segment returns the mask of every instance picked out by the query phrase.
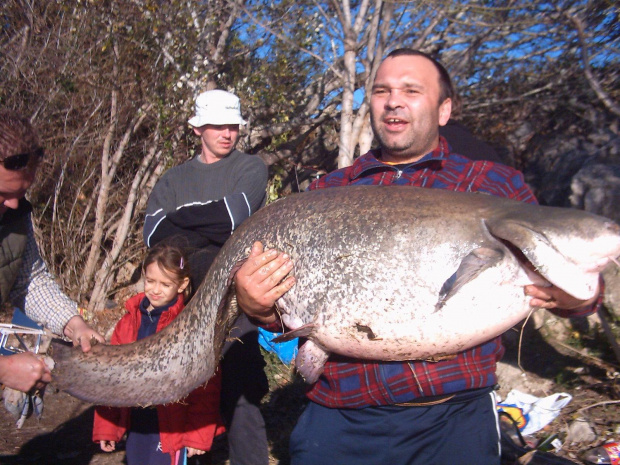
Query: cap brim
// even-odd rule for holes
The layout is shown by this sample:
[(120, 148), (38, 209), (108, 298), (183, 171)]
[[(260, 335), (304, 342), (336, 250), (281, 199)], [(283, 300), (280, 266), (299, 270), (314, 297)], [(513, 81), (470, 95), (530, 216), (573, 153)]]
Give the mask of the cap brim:
[(208, 124), (215, 125), (225, 125), (232, 124), (245, 125), (248, 123), (241, 118), (232, 118), (228, 119), (224, 118), (212, 118), (195, 116), (188, 120), (189, 124), (194, 127), (200, 127)]

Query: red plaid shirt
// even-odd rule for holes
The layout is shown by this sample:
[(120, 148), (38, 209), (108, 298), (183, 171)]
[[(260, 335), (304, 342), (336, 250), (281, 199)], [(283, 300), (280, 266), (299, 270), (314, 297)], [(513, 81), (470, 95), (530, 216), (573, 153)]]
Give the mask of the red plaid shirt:
[[(497, 383), (496, 364), (505, 353), (500, 336), (486, 343), (460, 353), (454, 359), (437, 362), (416, 361), (402, 362), (375, 362), (347, 359), (332, 355), (325, 365), (325, 369), (318, 381), (307, 391), (309, 399), (327, 407), (342, 408), (353, 408), (409, 402), (424, 397), (454, 393), (466, 390), (492, 386)], [(536, 198), (525, 183), (521, 173), (507, 166), (486, 161), (474, 161), (459, 155), (450, 153), (446, 140), (440, 137), (439, 147), (417, 162), (405, 165), (389, 165), (377, 160), (377, 152), (372, 151), (358, 158), (352, 166), (335, 171), (317, 180), (310, 185), (310, 190), (349, 185), (408, 185), (470, 192), (476, 191), (536, 204)]]

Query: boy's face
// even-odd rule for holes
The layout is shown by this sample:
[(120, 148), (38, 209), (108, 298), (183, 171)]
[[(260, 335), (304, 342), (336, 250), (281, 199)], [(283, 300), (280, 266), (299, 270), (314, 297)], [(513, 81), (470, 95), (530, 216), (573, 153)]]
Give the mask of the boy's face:
[(202, 158), (205, 163), (213, 163), (229, 155), (235, 147), (239, 136), (239, 124), (217, 125), (208, 124), (194, 129), (194, 132), (201, 137), (202, 153)]

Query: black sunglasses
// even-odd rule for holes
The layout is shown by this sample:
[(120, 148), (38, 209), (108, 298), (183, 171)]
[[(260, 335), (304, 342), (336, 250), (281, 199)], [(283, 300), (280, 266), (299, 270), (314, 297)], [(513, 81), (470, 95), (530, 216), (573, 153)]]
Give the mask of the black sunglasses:
[(31, 160), (38, 161), (44, 156), (44, 148), (38, 148), (31, 152), (23, 153), (9, 156), (2, 160), (0, 160), (0, 164), (4, 165), (5, 169), (13, 171), (17, 171), (25, 169), (29, 164)]

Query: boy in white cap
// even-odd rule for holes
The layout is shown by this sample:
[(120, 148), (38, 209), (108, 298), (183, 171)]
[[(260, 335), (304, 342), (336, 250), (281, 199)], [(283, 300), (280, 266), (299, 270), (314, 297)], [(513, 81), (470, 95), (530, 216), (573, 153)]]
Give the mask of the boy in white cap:
[[(235, 149), (239, 136), (239, 127), (246, 124), (241, 115), (239, 98), (234, 94), (221, 90), (211, 90), (198, 95), (195, 106), (195, 115), (188, 121), (201, 142), (201, 153), (192, 159), (167, 171), (156, 184), (148, 201), (143, 233), (146, 245), (150, 247), (165, 239), (187, 248), (192, 274), (192, 289), (197, 290), (219, 249), (241, 223), (266, 203), (267, 168), (260, 158), (243, 153)], [(228, 431), (230, 465), (268, 465), (268, 448), (264, 420), (259, 409), (261, 399), (268, 391), (268, 383), (264, 371), (264, 361), (259, 349), (256, 326), (252, 325), (244, 314), (237, 321), (224, 350), (222, 364), (222, 383), (221, 412)]]

